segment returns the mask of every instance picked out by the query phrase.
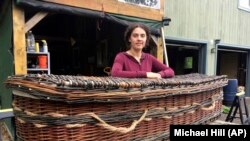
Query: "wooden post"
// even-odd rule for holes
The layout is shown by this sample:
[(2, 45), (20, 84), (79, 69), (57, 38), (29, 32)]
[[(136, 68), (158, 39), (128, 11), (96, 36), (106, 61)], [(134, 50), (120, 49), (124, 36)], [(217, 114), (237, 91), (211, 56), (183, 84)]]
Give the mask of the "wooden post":
[(168, 58), (166, 45), (165, 42), (165, 36), (163, 27), (161, 27), (161, 33), (162, 41), (162, 45), (164, 53), (163, 56), (164, 54), (165, 62), (166, 66), (169, 66)]
[(24, 32), (25, 22), (24, 11), (19, 7), (16, 6), (14, 1), (12, 6), (13, 8), (12, 13), (13, 11), (13, 40), (14, 58), (14, 66), (15, 74), (27, 74), (27, 58), (26, 53), (25, 36), (25, 30)]
[(159, 61), (163, 62), (163, 50), (162, 39), (163, 38), (159, 37), (157, 39), (158, 44), (157, 42), (157, 52), (156, 50), (157, 54), (156, 56)]

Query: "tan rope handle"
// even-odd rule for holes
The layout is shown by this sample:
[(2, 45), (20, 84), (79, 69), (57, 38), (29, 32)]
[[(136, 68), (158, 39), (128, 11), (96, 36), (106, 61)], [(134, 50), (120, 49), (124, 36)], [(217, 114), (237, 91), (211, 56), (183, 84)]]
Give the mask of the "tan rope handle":
[(213, 103), (212, 104), (212, 105), (208, 107), (202, 106), (202, 108), (201, 109), (206, 111), (211, 110), (213, 110), (215, 107), (216, 99), (220, 96), (218, 95), (213, 95), (211, 98)]
[(213, 110), (215, 107), (215, 101), (213, 101), (212, 105), (208, 107), (202, 106), (202, 108), (201, 109), (206, 111)]
[(216, 100), (219, 96), (220, 95), (213, 95), (211, 98), (212, 102), (213, 102), (211, 106), (207, 107), (203, 106), (199, 103), (193, 102), (192, 105), (201, 106), (203, 107), (200, 109), (208, 111), (209, 110), (213, 110), (215, 108), (215, 104)]
[(193, 102), (192, 105), (197, 106), (201, 106), (201, 104), (196, 102)]
[(139, 119), (140, 120), (134, 120), (132, 124), (131, 123), (130, 127), (126, 128), (127, 127), (116, 127), (111, 125), (107, 123), (103, 120), (97, 115), (94, 113), (88, 113), (78, 114), (81, 115), (88, 115), (94, 118), (100, 122), (100, 123), (97, 124), (97, 125), (102, 127), (110, 131), (122, 133), (124, 133), (124, 134), (129, 132), (135, 129), (135, 128), (140, 122), (144, 120), (147, 114), (148, 110), (145, 110), (143, 114)]

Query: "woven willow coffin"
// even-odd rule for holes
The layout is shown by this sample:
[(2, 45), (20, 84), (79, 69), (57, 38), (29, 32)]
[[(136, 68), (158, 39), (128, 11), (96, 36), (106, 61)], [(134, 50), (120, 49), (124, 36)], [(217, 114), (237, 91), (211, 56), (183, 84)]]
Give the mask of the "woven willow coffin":
[(222, 87), (227, 84), (227, 80), (226, 76), (210, 76), (199, 74), (180, 75), (169, 79), (131, 79), (125, 78), (103, 77), (72, 76), (54, 75), (31, 75), (12, 76), (7, 79), (6, 84), (8, 87), (13, 88), (13, 96), (14, 94), (13, 107), (15, 116), (17, 136), (20, 140), (31, 141), (42, 141), (46, 140), (57, 141), (73, 141), (128, 140), (161, 140), (168, 139), (169, 135), (169, 124), (200, 124), (205, 123), (217, 118), (221, 112), (223, 92)]

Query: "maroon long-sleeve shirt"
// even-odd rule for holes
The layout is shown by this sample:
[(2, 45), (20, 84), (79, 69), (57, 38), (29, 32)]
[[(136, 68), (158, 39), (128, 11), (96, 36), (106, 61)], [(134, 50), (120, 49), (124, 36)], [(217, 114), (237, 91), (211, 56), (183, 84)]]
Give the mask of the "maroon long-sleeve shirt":
[(160, 62), (153, 56), (147, 53), (142, 53), (141, 60), (140, 58), (140, 63), (132, 56), (128, 54), (125, 52), (120, 52), (122, 53), (118, 53), (114, 61), (111, 72), (111, 75), (115, 77), (137, 78), (145, 78), (147, 77), (146, 73), (149, 72), (155, 72), (160, 74), (162, 78), (173, 77), (174, 75), (174, 71), (169, 67)]

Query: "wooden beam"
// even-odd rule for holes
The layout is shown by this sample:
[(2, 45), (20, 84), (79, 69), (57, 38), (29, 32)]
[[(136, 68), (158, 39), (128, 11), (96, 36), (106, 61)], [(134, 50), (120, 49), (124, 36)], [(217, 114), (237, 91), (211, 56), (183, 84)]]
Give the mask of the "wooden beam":
[(164, 27), (161, 27), (161, 34), (162, 44), (163, 54), (166, 66), (169, 66), (168, 58), (166, 44), (165, 42), (165, 38)]
[(157, 51), (155, 52), (157, 52), (157, 56), (156, 56), (159, 61), (162, 62), (163, 62), (163, 58), (164, 60), (163, 56), (164, 52), (163, 47), (163, 41), (161, 37), (158, 37)]
[(117, 0), (83, 0), (85, 1), (77, 0), (44, 0), (42, 1), (49, 2), (64, 5), (72, 6), (75, 7), (88, 9), (98, 11), (102, 11), (104, 12), (117, 14), (129, 16), (142, 18), (145, 19), (149, 19), (158, 21), (162, 21), (163, 16), (164, 12), (164, 0), (160, 0), (161, 4), (161, 8), (159, 9), (153, 9), (151, 8), (138, 6), (121, 2), (120, 2)]
[(26, 22), (25, 27), (25, 34), (27, 32), (33, 27), (40, 21), (49, 14), (47, 13), (49, 12), (45, 12), (41, 11), (37, 13), (33, 16), (33, 17)]
[(25, 21), (24, 12), (21, 8), (16, 6), (14, 2), (12, 6), (13, 8), (12, 14), (13, 12), (13, 40), (14, 58), (14, 62), (15, 74), (27, 74), (27, 61), (26, 52), (25, 37), (25, 33), (24, 29)]

